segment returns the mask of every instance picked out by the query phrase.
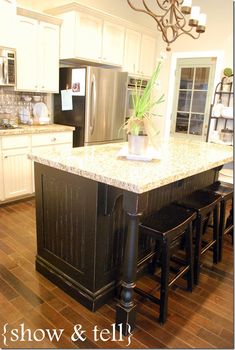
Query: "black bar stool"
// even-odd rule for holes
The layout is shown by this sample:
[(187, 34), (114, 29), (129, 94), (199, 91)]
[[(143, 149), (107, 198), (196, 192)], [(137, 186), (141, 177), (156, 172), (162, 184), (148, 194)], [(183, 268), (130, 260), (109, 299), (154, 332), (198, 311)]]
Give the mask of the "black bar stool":
[[(161, 276), (160, 299), (136, 287), (135, 291), (139, 294), (149, 299), (160, 306), (160, 311), (159, 322), (164, 323), (167, 318), (168, 294), (169, 287), (179, 278), (185, 274), (187, 274), (187, 284), (188, 290), (192, 291), (193, 285), (193, 264), (192, 241), (192, 222), (196, 217), (196, 213), (180, 207), (176, 205), (171, 204), (168, 206), (163, 208), (144, 219), (142, 223), (139, 224), (140, 232), (144, 234), (149, 235), (156, 240), (161, 252)], [(185, 244), (186, 262), (183, 261), (184, 265), (174, 277), (171, 281), (169, 281), (170, 261), (171, 253), (170, 251), (172, 246), (175, 246), (178, 241), (179, 244), (184, 236)]]
[[(203, 190), (198, 190), (178, 201), (177, 200), (177, 205), (196, 211), (197, 215), (196, 224), (195, 240), (194, 257), (194, 280), (195, 284), (199, 284), (200, 267), (201, 257), (209, 248), (213, 247), (213, 262), (216, 263), (219, 261), (219, 205), (221, 200), (221, 196), (216, 193), (211, 191), (207, 191), (202, 189)], [(205, 229), (204, 225), (207, 219), (213, 212), (213, 239), (206, 242), (202, 248), (202, 236)]]
[[(233, 193), (234, 193), (232, 184), (224, 182), (216, 181), (216, 182), (209, 186), (204, 189), (207, 191), (211, 191), (216, 193), (220, 195), (221, 196), (220, 207), (219, 231), (219, 261), (223, 260), (222, 259), (223, 251), (223, 245), (224, 235), (229, 233), (232, 237), (232, 243), (233, 241)], [(232, 202), (232, 208), (231, 208), (229, 217), (227, 218), (227, 222), (225, 222), (226, 216), (226, 209), (227, 203), (230, 199)]]

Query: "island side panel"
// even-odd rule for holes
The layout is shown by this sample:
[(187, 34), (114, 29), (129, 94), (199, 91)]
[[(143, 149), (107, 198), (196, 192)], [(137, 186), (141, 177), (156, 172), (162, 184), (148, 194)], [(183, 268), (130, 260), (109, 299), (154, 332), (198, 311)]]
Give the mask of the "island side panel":
[(37, 246), (36, 269), (73, 296), (87, 307), (93, 310), (94, 304), (95, 272), (95, 248), (97, 205), (97, 192), (98, 186), (97, 182), (40, 164), (35, 163), (36, 207), (37, 235)]

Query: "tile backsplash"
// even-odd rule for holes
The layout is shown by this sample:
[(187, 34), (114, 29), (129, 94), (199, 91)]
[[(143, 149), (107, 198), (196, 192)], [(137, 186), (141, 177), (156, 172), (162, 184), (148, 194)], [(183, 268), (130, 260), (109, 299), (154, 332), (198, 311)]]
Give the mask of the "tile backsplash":
[(13, 87), (0, 87), (0, 124), (2, 124), (4, 119), (11, 120), (15, 120), (15, 124), (24, 122), (27, 123), (27, 120), (22, 119), (22, 115), (25, 114), (31, 119), (31, 124), (33, 121), (33, 108), (36, 102), (43, 102), (47, 105), (48, 95), (45, 93), (27, 92), (23, 92), (15, 91)]

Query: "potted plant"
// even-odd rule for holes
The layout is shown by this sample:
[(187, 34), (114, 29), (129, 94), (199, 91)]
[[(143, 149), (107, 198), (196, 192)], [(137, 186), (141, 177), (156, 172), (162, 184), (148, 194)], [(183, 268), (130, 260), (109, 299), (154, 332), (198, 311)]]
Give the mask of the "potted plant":
[(158, 98), (154, 101), (152, 94), (155, 86), (162, 66), (163, 58), (160, 58), (154, 71), (147, 85), (143, 91), (140, 87), (135, 86), (135, 92), (132, 96), (133, 109), (133, 113), (128, 119), (124, 125), (124, 129), (125, 129), (128, 135), (128, 150), (130, 154), (144, 154), (147, 149), (149, 139), (158, 133), (153, 122), (153, 117), (157, 116), (153, 112), (153, 108), (164, 101), (164, 93)]

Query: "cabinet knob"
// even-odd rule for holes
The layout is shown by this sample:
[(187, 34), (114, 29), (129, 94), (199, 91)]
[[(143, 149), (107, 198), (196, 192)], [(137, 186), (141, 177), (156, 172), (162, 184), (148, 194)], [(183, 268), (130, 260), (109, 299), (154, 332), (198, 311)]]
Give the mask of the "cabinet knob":
[(7, 154), (6, 156), (5, 154), (4, 159), (8, 158)]
[(44, 87), (46, 86), (42, 86), (42, 89), (46, 88)]
[(35, 88), (38, 88), (38, 85), (35, 85)]
[(52, 142), (55, 142), (56, 140), (55, 136), (54, 138), (51, 139)]

